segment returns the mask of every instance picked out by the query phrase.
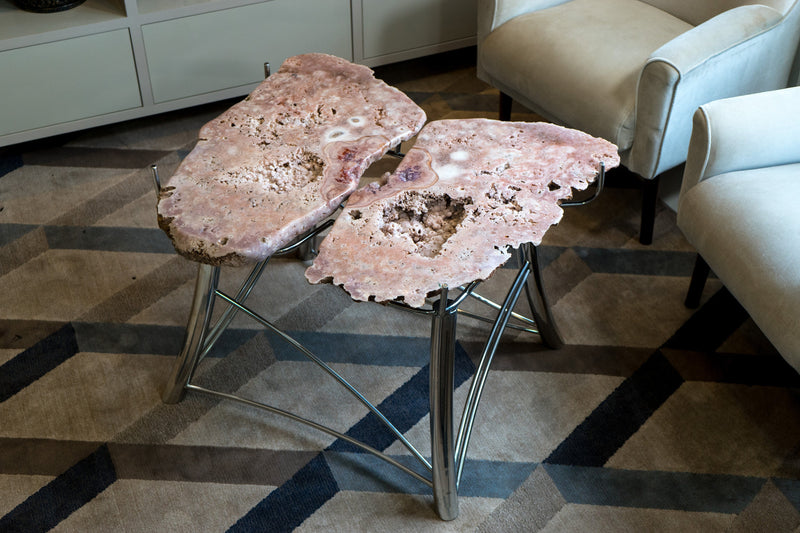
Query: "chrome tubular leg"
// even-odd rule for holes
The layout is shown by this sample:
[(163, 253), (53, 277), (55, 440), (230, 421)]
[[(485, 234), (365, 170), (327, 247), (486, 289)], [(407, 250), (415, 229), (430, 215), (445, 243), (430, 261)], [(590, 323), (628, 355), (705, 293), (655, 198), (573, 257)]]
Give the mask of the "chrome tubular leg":
[(396, 437), (427, 469), (431, 469), (430, 464), (419, 452), (379, 410), (370, 402), (354, 387), (337, 372), (296, 340), (267, 320), (221, 291), (216, 291), (216, 295), (225, 301), (234, 306), (266, 328), (274, 332), (292, 347), (297, 350), (325, 371), (375, 415)]
[(542, 275), (536, 247), (529, 243), (525, 243), (519, 248), (523, 263), (528, 261), (533, 275), (533, 281), (529, 278), (525, 288), (526, 295), (536, 324), (543, 343), (554, 350), (562, 347), (564, 343), (558, 331), (548, 305), (544, 290)]
[(311, 238), (302, 244), (298, 247), (296, 252), (298, 260), (305, 261), (312, 261), (316, 256), (318, 252), (316, 246), (316, 242), (315, 238)]
[(478, 368), (475, 373), (467, 398), (459, 427), (455, 450), (457, 465), (457, 487), (460, 482), (472, 430), (479, 403), (492, 361), (502, 335), (507, 325), (509, 318), (530, 274), (530, 264), (523, 263), (502, 305), (489, 336), (485, 344)]
[[(202, 352), (196, 364), (200, 362), (211, 350), (221, 335), (230, 324), (240, 309), (230, 303), (223, 313), (209, 331), (204, 340)], [(250, 274), (240, 287), (234, 299), (239, 303), (243, 304), (249, 296), (256, 283), (260, 278), (270, 258), (267, 258), (254, 266)]]
[(197, 277), (192, 305), (185, 335), (183, 348), (174, 366), (166, 388), (162, 396), (164, 402), (170, 404), (181, 401), (185, 393), (186, 387), (192, 376), (202, 353), (204, 345), (204, 339), (210, 322), (220, 268), (200, 263)]
[(157, 165), (153, 163), (151, 166), (152, 176), (154, 183), (156, 194), (157, 201), (160, 198), (161, 190), (162, 189)]
[(432, 482), (422, 475), (382, 452), (354, 438), (291, 412), (272, 406), (230, 394), (204, 388), (194, 384), (188, 384), (187, 389), (199, 392), (220, 398), (234, 401), (278, 415), (313, 428), (332, 436), (343, 440), (385, 461), (432, 488)]
[(435, 311), (432, 317), (430, 373), (430, 416), (432, 476), (434, 503), (439, 516), (444, 520), (452, 520), (458, 517), (457, 468), (455, 462), (453, 412), (456, 310), (448, 311), (447, 287), (443, 287), (439, 301), (434, 306)]

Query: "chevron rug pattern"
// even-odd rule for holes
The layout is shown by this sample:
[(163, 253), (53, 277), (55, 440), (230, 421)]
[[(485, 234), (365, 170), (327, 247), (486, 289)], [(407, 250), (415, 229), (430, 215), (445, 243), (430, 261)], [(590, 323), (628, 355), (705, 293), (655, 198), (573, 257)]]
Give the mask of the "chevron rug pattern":
[[(0, 151), (0, 532), (324, 531), (637, 532), (800, 531), (800, 380), (717, 279), (710, 280), (698, 311), (682, 306), (695, 254), (676, 228), (674, 212), (660, 207), (653, 245), (637, 244), (639, 190), (623, 175), (611, 173), (608, 188), (594, 204), (570, 210), (543, 242), (544, 278), (556, 320), (567, 345), (556, 352), (542, 347), (535, 335), (506, 333), (488, 379), (462, 483), (459, 519), (439, 521), (426, 486), (340, 440), (263, 412), (192, 393), (177, 405), (164, 405), (159, 397), (181, 343), (197, 266), (177, 256), (155, 222), (155, 200), (149, 166), (157, 162), (164, 179), (190, 150), (199, 127), (233, 102), (224, 102)], [(411, 441), (426, 447), (429, 319), (372, 303), (355, 303), (338, 287), (307, 285), (300, 260), (274, 259), (250, 300), (254, 308), (320, 355), (385, 411)], [(200, 382), (322, 419), (349, 435), (359, 435), (402, 462), (411, 459), (407, 451), (373, 423), (365, 409), (328, 380), (318, 368), (246, 318), (238, 318), (198, 371)], [(378, 76), (406, 91), (433, 118), (496, 116), (497, 93), (475, 78), (473, 49), (376, 69)], [(462, 403), (488, 326), (459, 317), (456, 374), (456, 400)], [(505, 267), (481, 288), (482, 294), (499, 299), (515, 271)], [(233, 269), (223, 271), (222, 287), (235, 287), (246, 273)], [(514, 119), (535, 120), (536, 116), (515, 107)], [(393, 161), (381, 160), (370, 172), (381, 174)]]

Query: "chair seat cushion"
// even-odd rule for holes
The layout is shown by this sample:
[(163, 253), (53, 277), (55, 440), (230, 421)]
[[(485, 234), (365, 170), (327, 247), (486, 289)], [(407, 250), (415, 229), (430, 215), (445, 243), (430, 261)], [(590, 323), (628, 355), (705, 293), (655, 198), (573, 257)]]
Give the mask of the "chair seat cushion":
[(636, 89), (640, 71), (652, 52), (693, 26), (659, 9), (639, 0), (573, 0), (563, 4), (513, 18), (490, 33), (481, 46), (481, 64), (497, 87), (505, 87), (525, 105), (555, 121), (613, 142), (623, 151), (632, 146)]
[(722, 174), (705, 180), (683, 193), (680, 204), (678, 224), (688, 239), (788, 362), (800, 370), (800, 207), (800, 163)]

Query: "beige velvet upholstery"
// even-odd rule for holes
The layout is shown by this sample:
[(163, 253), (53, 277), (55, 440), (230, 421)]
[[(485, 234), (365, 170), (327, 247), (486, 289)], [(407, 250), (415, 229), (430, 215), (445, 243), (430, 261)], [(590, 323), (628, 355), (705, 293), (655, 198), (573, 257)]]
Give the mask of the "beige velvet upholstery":
[(691, 141), (678, 206), (678, 225), (690, 242), (789, 363), (800, 371), (800, 87), (715, 101), (699, 108), (694, 115)]
[(786, 87), (800, 38), (800, 0), (763, 0), (759, 2), (738, 0), (479, 0), (478, 23), (478, 76), (549, 120), (605, 138), (619, 146), (624, 166), (644, 178), (651, 179), (685, 161), (694, 111), (701, 104), (721, 98)]

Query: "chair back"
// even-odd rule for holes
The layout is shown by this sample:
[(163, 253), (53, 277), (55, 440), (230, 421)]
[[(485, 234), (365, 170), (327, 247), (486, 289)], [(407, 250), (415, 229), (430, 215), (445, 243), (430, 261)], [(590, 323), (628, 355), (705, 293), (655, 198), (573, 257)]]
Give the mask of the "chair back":
[(669, 13), (678, 18), (696, 26), (708, 20), (721, 13), (740, 6), (761, 4), (770, 7), (786, 15), (796, 2), (796, 0), (672, 0), (641, 0), (644, 2)]

